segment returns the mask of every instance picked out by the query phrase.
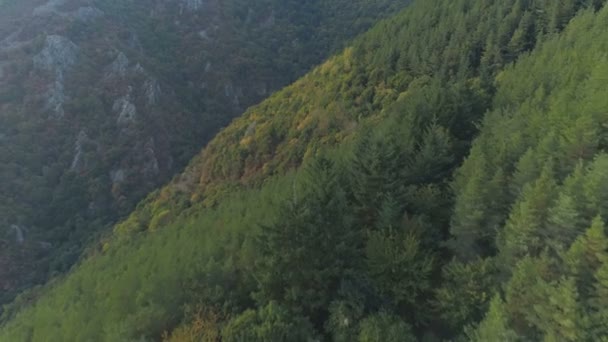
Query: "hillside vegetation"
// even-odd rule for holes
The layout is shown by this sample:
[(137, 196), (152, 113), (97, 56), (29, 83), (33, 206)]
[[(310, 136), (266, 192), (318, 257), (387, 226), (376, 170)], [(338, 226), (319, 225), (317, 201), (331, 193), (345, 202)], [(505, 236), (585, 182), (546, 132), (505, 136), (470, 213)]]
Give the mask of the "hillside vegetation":
[(608, 12), (600, 1), (556, 1), (419, 0), (399, 14), (375, 26), (344, 51), (234, 121), (171, 184), (149, 197), (70, 273), (37, 292), (21, 298), (5, 311), (0, 341), (164, 340), (169, 341), (441, 341), (600, 341), (608, 335), (608, 275), (607, 201), (601, 190), (608, 185), (606, 147), (606, 91)]
[(136, 204), (151, 191), (170, 180), (230, 120), (275, 91), (292, 82), (380, 19), (404, 7), (409, 0), (303, 1), (254, 0), (204, 1), (180, 0), (108, 1), (60, 0), (26, 0), (6, 2), (0, 13), (0, 199), (0, 265), (0, 304), (9, 301), (20, 291), (68, 270), (80, 257), (84, 248), (133, 210)]

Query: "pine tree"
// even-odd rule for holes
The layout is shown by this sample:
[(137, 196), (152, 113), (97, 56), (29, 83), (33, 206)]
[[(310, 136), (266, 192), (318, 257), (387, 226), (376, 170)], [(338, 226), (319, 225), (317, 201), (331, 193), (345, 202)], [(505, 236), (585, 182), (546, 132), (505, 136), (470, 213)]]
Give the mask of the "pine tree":
[(501, 255), (500, 256), (505, 262), (502, 267), (510, 267), (516, 263), (519, 259), (526, 255), (537, 256), (544, 250), (545, 246), (542, 236), (545, 223), (547, 219), (548, 211), (552, 201), (556, 186), (550, 163), (545, 166), (541, 175), (534, 183), (527, 186), (520, 197), (519, 201), (514, 206), (511, 213), (504, 230), (499, 237), (498, 243)]
[(608, 220), (608, 175), (605, 170), (608, 168), (608, 155), (604, 153), (600, 153), (589, 167), (588, 171), (584, 179), (584, 193), (587, 200), (586, 203), (588, 207), (587, 209), (587, 213), (594, 216), (600, 214), (604, 220)]
[(591, 316), (591, 327), (590, 336), (597, 339), (599, 341), (608, 341), (608, 266), (608, 262), (604, 262), (595, 274), (595, 292), (590, 303), (590, 304), (593, 309)]
[(260, 258), (257, 262), (255, 275), (259, 283), (259, 290), (256, 297), (263, 304), (273, 299), (289, 308), (300, 310), (309, 317), (314, 317), (315, 323), (320, 324), (324, 319), (328, 305), (332, 299), (341, 279), (352, 272), (360, 260), (361, 236), (353, 225), (352, 214), (348, 209), (344, 191), (341, 187), (338, 174), (332, 162), (324, 158), (319, 158), (306, 168), (307, 175), (305, 183), (308, 192), (296, 203), (287, 204), (281, 211), (275, 223), (262, 229), (259, 239)]
[(450, 248), (456, 256), (463, 260), (473, 260), (480, 256), (485, 256), (487, 250), (483, 242), (490, 241), (494, 236), (493, 232), (485, 225), (485, 220), (487, 213), (488, 207), (485, 183), (487, 180), (486, 161), (482, 157), (474, 160), (470, 160), (467, 169), (461, 169), (461, 179), (465, 179), (464, 174), (466, 173), (466, 182), (463, 184), (454, 183), (453, 187), (458, 196), (455, 202), (454, 212), (450, 228), (450, 232), (453, 237), (448, 243)]
[(504, 309), (504, 304), (499, 295), (495, 295), (491, 301), (489, 309), (485, 317), (477, 327), (473, 330), (467, 329), (466, 333), (471, 342), (478, 342), (499, 341), (503, 342), (518, 341), (519, 338), (515, 332), (509, 326), (508, 317)]
[(587, 319), (578, 301), (578, 293), (576, 289), (576, 284), (574, 278), (562, 278), (557, 284), (551, 284), (541, 281), (536, 284), (536, 291), (543, 294), (536, 303), (531, 306), (531, 312), (528, 316), (533, 324), (536, 325), (543, 334), (546, 341), (579, 341), (585, 339)]
[(271, 302), (255, 311), (253, 310), (247, 310), (227, 323), (222, 332), (222, 341), (235, 342), (240, 342), (249, 341), (254, 342), (277, 341), (299, 341), (303, 342), (312, 340), (314, 337), (314, 330), (309, 322), (305, 319), (282, 307), (275, 302)]
[(496, 284), (496, 276), (497, 270), (493, 259), (487, 258), (478, 260), (471, 262), (464, 263), (454, 260), (443, 267), (442, 274), (443, 283), (436, 291), (436, 296), (435, 308), (441, 318), (447, 326), (457, 331), (468, 322), (477, 321), (481, 319), (493, 292), (497, 291)]
[(421, 300), (423, 296), (430, 288), (430, 279), (433, 269), (434, 262), (431, 252), (423, 250), (417, 237), (411, 232), (405, 232), (392, 228), (371, 232), (366, 247), (366, 259), (367, 271), (379, 294), (398, 307), (407, 308), (406, 312), (415, 313), (414, 319), (423, 320), (425, 310), (421, 310)]
[(382, 205), (387, 198), (401, 204), (401, 199), (403, 186), (399, 183), (403, 170), (403, 164), (396, 143), (390, 140), (386, 141), (373, 137), (370, 132), (365, 132), (356, 146), (350, 174), (350, 193), (355, 203), (357, 211), (357, 218), (361, 225), (369, 229), (373, 227), (378, 220)]
[(358, 342), (377, 342), (381, 341), (386, 342), (414, 342), (416, 339), (412, 332), (411, 328), (408, 324), (398, 317), (385, 312), (380, 312), (364, 319), (360, 324), (360, 329)]
[(564, 256), (565, 262), (569, 269), (570, 274), (576, 277), (578, 285), (579, 292), (583, 298), (588, 298), (593, 291), (594, 275), (604, 262), (608, 262), (608, 238), (605, 233), (605, 226), (602, 219), (598, 216), (593, 221), (591, 226), (584, 235), (579, 236)]
[(555, 204), (549, 211), (547, 224), (541, 235), (545, 243), (558, 255), (565, 252), (578, 235), (582, 234), (584, 227), (584, 223), (576, 207), (575, 203), (571, 197), (565, 194), (561, 193), (558, 198)]
[(508, 45), (508, 49), (511, 56), (517, 56), (523, 52), (530, 50), (534, 45), (535, 41), (535, 34), (534, 17), (531, 12), (526, 11), (524, 15), (521, 18), (519, 24), (512, 37)]

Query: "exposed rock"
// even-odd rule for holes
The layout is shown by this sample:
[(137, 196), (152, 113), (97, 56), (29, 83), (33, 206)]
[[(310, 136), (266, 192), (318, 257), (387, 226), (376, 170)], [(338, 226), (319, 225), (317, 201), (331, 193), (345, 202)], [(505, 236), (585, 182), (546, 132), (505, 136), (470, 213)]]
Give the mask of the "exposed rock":
[(143, 85), (143, 91), (148, 105), (152, 106), (157, 104), (161, 93), (161, 89), (159, 84), (157, 80), (153, 78), (150, 78), (145, 81)]
[(86, 167), (84, 157), (83, 159), (84, 153), (84, 146), (89, 139), (89, 138), (85, 131), (81, 130), (78, 135), (75, 145), (75, 154), (69, 170), (77, 172), (82, 172)]
[(230, 83), (224, 85), (224, 94), (226, 97), (231, 99), (232, 104), (236, 107), (240, 107), (240, 99), (243, 95), (243, 92), (242, 88), (238, 87), (235, 89), (233, 85)]
[(184, 9), (188, 11), (196, 11), (200, 10), (203, 6), (203, 0), (181, 0), (181, 7), (182, 13)]
[(136, 33), (132, 32), (131, 31), (128, 42), (129, 47), (135, 50), (141, 51), (143, 48), (138, 35)]
[(202, 30), (198, 32), (199, 38), (200, 36), (203, 40), (207, 40), (207, 41), (211, 40), (211, 38), (208, 33), (207, 30)]
[(276, 20), (274, 11), (273, 9), (271, 13), (269, 16), (261, 25), (263, 28), (269, 28), (273, 26), (274, 26)]
[(91, 22), (103, 16), (104, 16), (104, 12), (100, 10), (97, 8), (89, 6), (85, 6), (87, 7), (81, 7), (72, 13), (73, 17), (83, 22)]
[(51, 87), (47, 90), (46, 97), (46, 104), (44, 110), (51, 111), (59, 118), (63, 117), (65, 114), (63, 107), (64, 103), (69, 99), (65, 94), (65, 91), (63, 81), (63, 77), (61, 76), (56, 79)]
[(15, 242), (19, 244), (23, 244), (25, 242), (25, 238), (23, 230), (20, 226), (16, 225), (11, 225), (10, 230), (11, 228), (11, 231), (15, 232)]
[(33, 12), (32, 12), (34, 16), (47, 16), (55, 14), (62, 14), (56, 9), (66, 3), (66, 0), (49, 0), (48, 2), (42, 5), (35, 8), (34, 8)]
[(44, 241), (39, 241), (38, 243), (39, 247), (43, 249), (43, 250), (47, 250), (51, 249), (52, 245), (51, 243)]
[(110, 171), (110, 177), (113, 184), (118, 184), (124, 182), (126, 178), (125, 173), (126, 172), (122, 169), (116, 169), (118, 170), (114, 170)]
[(33, 58), (34, 65), (39, 69), (53, 73), (55, 78), (52, 84), (47, 91), (46, 96), (46, 104), (45, 109), (54, 112), (56, 116), (63, 117), (64, 114), (63, 105), (67, 99), (64, 87), (64, 75), (66, 71), (76, 63), (79, 49), (75, 44), (68, 39), (64, 37), (56, 35), (50, 35), (46, 37), (44, 48), (37, 54)]
[(255, 14), (254, 10), (250, 7), (249, 6), (247, 16), (245, 20), (246, 25), (247, 24), (251, 24), (252, 23), (255, 16)]
[(120, 126), (125, 126), (134, 122), (136, 118), (137, 114), (137, 110), (135, 105), (131, 102), (131, 98), (130, 93), (116, 100), (113, 105), (113, 110), (118, 113), (117, 124)]
[(127, 73), (129, 66), (129, 60), (123, 52), (119, 52), (117, 56), (110, 66), (109, 65), (108, 70), (106, 73), (106, 78), (119, 77), (125, 77)]
[(141, 74), (145, 74), (146, 73), (144, 68), (142, 67), (140, 63), (137, 63), (133, 68), (133, 72)]
[(158, 175), (160, 171), (158, 162), (155, 151), (155, 143), (153, 138), (150, 138), (144, 146), (144, 159), (145, 161), (143, 171), (144, 177), (148, 178), (152, 178)]
[(0, 41), (0, 51), (9, 51), (21, 48), (25, 45), (29, 43), (31, 41), (21, 41), (20, 42), (19, 37), (22, 32), (22, 29), (20, 29), (14, 32), (13, 32)]
[(231, 98), (230, 97), (234, 96), (234, 89), (232, 84), (230, 83), (224, 85), (224, 93), (225, 97)]
[(75, 44), (65, 37), (57, 35), (50, 35), (46, 37), (45, 45), (39, 54), (33, 57), (34, 64), (37, 68), (48, 71), (54, 72), (57, 77), (63, 77), (63, 74), (72, 66), (76, 63), (79, 48)]

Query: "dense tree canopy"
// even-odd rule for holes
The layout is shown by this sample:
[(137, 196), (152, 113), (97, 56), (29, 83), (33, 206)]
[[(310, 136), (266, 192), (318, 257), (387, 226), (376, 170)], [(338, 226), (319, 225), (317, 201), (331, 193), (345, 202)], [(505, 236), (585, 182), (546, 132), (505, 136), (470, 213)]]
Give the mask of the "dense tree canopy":
[(300, 341), (315, 340), (356, 341), (600, 341), (608, 336), (608, 232), (608, 158), (606, 146), (608, 13), (600, 1), (485, 0), (420, 0), (398, 15), (375, 26), (343, 52), (231, 123), (188, 168), (184, 174), (148, 199), (67, 276), (39, 290), (32, 305), (25, 296), (7, 308), (0, 340), (79, 340), (254, 341)]

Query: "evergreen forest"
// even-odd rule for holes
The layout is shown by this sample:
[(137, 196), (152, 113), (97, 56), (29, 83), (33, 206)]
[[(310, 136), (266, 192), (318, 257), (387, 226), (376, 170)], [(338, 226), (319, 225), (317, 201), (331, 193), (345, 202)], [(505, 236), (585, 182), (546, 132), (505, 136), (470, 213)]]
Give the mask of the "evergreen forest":
[(379, 342), (608, 341), (608, 10), (600, 0), (417, 0), (377, 24), (300, 78), (247, 110), (220, 131), (168, 184), (148, 194), (124, 219), (89, 243), (73, 268), (42, 285), (25, 291), (4, 307), (0, 323), (0, 341), (152, 341), (175, 342), (339, 341)]

